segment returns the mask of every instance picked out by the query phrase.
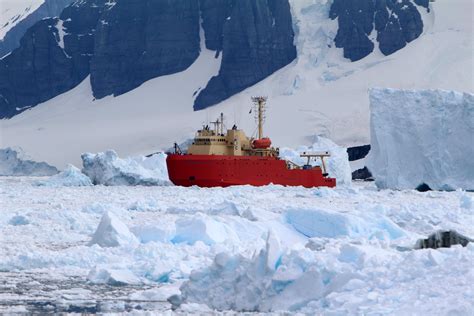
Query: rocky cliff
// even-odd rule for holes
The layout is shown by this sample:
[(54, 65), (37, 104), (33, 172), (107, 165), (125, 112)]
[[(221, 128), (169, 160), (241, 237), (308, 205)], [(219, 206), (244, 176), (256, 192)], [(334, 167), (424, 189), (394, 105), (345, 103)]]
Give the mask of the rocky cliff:
[[(374, 40), (378, 41), (380, 50), (385, 55), (389, 55), (402, 48), (408, 43), (420, 36), (423, 30), (423, 23), (419, 12), (416, 5), (424, 7), (428, 10), (428, 0), (415, 0), (414, 2), (410, 0), (360, 0), (356, 1), (348, 0), (334, 0), (331, 8), (330, 15), (331, 19), (338, 19), (339, 28), (335, 40), (336, 46), (344, 49), (344, 56), (352, 61), (359, 60), (371, 53), (374, 49)], [(375, 29), (377, 35), (375, 39), (371, 37)]]
[(222, 62), (219, 74), (211, 79), (205, 89), (201, 91), (195, 101), (194, 109), (198, 110), (215, 104), (233, 95), (258, 82), (282, 67), (288, 64), (296, 58), (296, 49), (292, 42), (294, 36), (289, 4), (287, 0), (239, 0), (238, 5), (234, 5), (229, 17), (222, 16), (225, 20), (222, 29), (222, 35), (218, 38), (222, 40)]
[[(193, 109), (200, 110), (218, 103), (262, 80), (293, 61), (297, 56), (294, 31), (298, 27), (292, 20), (292, 8), (287, 0), (81, 0), (74, 2), (63, 10), (59, 17), (43, 19), (30, 27), (21, 40), (18, 48), (0, 60), (0, 118), (8, 118), (73, 88), (90, 75), (91, 90), (95, 98), (124, 94), (150, 79), (183, 71), (196, 60), (200, 53), (202, 39), (207, 49), (222, 57), (220, 69), (217, 75), (211, 78), (205, 87), (196, 93)], [(379, 48), (386, 56), (398, 50), (422, 34), (423, 24), (419, 10), (428, 8), (428, 0), (333, 0), (328, 18), (337, 19), (338, 29), (334, 40), (337, 47), (342, 48), (345, 57), (353, 61), (361, 59), (373, 51), (377, 40)]]
[(296, 57), (296, 50), (293, 44), (293, 36), (290, 8), (287, 0), (196, 0), (122, 0), (116, 1), (94, 0), (76, 1), (64, 10), (58, 18), (43, 19), (29, 29), (21, 41), (20, 47), (0, 61), (0, 117), (10, 117), (27, 108), (49, 99), (70, 89), (86, 78), (89, 74), (94, 97), (99, 98), (109, 95), (119, 95), (134, 89), (149, 79), (182, 71), (189, 67), (200, 54), (200, 26), (202, 25), (206, 47), (223, 56), (220, 72), (199, 95), (194, 109), (201, 109), (219, 102), (259, 81), (290, 62)]
[(104, 0), (88, 0), (87, 3), (83, 2), (74, 4), (65, 9), (59, 18), (50, 18), (39, 21), (26, 32), (20, 43), (20, 47), (15, 50), (9, 55), (0, 60), (0, 117), (10, 117), (28, 108), (71, 89), (88, 76), (90, 60), (93, 54), (94, 34), (98, 18), (104, 10)]

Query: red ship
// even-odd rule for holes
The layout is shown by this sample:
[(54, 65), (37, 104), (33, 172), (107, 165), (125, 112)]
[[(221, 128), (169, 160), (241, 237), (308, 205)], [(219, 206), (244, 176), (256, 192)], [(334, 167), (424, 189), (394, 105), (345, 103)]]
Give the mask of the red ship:
[[(168, 153), (166, 161), (170, 180), (176, 185), (184, 186), (217, 187), (225, 187), (235, 185), (248, 185), (259, 186), (271, 184), (290, 186), (319, 187), (317, 186), (336, 187), (336, 179), (328, 177), (325, 169), (324, 158), (329, 156), (329, 152), (315, 153), (304, 153), (300, 156), (307, 158), (307, 164), (300, 166), (292, 162), (279, 158), (279, 149), (271, 146), (271, 140), (263, 135), (263, 122), (266, 100), (265, 96), (252, 98), (256, 106), (258, 129), (258, 138), (248, 138), (242, 130), (238, 129), (235, 125), (224, 134), (224, 128), (223, 115), (213, 123), (212, 129), (207, 126), (198, 131), (193, 142), (189, 147), (187, 153), (183, 153), (175, 143), (174, 153)], [(321, 158), (321, 166), (311, 166), (309, 161), (313, 158)]]

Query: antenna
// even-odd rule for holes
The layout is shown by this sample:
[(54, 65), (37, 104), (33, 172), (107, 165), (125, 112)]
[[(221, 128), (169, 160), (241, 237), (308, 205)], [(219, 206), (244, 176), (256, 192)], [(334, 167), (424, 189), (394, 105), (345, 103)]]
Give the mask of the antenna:
[(221, 111), (220, 118), (220, 134), (223, 135), (224, 133), (224, 116), (222, 112)]
[(252, 97), (252, 100), (257, 108), (256, 118), (258, 125), (258, 139), (262, 139), (263, 137), (263, 125), (265, 118), (265, 107), (267, 99), (267, 97), (261, 96), (255, 96), (257, 97)]

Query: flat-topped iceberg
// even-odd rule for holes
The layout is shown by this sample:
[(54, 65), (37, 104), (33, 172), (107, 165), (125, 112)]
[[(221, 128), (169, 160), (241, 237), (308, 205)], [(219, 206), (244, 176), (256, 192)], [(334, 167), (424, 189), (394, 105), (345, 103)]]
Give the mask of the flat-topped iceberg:
[(408, 189), (413, 189), (423, 184), (434, 190), (453, 190), (459, 188), (470, 190), (474, 190), (474, 94), (440, 90), (401, 90), (376, 88), (370, 90), (371, 128), (371, 150), (368, 157), (368, 166), (375, 178), (377, 186), (381, 188)]

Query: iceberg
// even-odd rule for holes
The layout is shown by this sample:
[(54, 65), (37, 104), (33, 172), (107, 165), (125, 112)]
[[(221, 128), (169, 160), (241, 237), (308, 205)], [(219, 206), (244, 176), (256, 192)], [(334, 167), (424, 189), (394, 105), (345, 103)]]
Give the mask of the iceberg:
[(89, 153), (84, 153), (81, 157), (83, 161), (83, 172), (91, 179), (94, 184), (100, 184), (108, 186), (121, 185), (137, 185), (152, 186), (169, 185), (170, 183), (168, 176), (166, 164), (166, 155), (163, 153), (158, 153), (148, 157), (141, 156), (122, 159), (118, 157), (117, 153), (112, 150), (95, 154)]
[(120, 286), (132, 284), (140, 284), (141, 280), (128, 269), (117, 269), (104, 267), (102, 268), (98, 267), (94, 267), (89, 273), (87, 278), (90, 283), (97, 284), (106, 284), (114, 286)]
[(40, 180), (34, 183), (34, 184), (38, 186), (54, 187), (67, 186), (65, 187), (82, 186), (89, 186), (93, 185), (89, 177), (82, 173), (80, 169), (72, 165), (68, 165), (65, 170), (64, 170), (58, 174), (52, 176), (46, 180)]
[(368, 156), (367, 166), (375, 178), (376, 184), (379, 188), (406, 189), (414, 189), (423, 184), (434, 190), (454, 190), (460, 188), (467, 190), (474, 190), (474, 128), (474, 94), (440, 90), (402, 90), (375, 88), (370, 90), (370, 106), (371, 150)]
[(89, 244), (91, 246), (96, 244), (102, 247), (110, 247), (125, 246), (129, 245), (138, 244), (138, 240), (133, 233), (131, 233), (127, 226), (114, 215), (110, 212), (105, 212), (101, 219), (100, 223)]
[(0, 176), (49, 176), (57, 174), (59, 171), (54, 167), (44, 162), (38, 162), (24, 158), (24, 155), (21, 150), (17, 150), (10, 148), (0, 149)]

